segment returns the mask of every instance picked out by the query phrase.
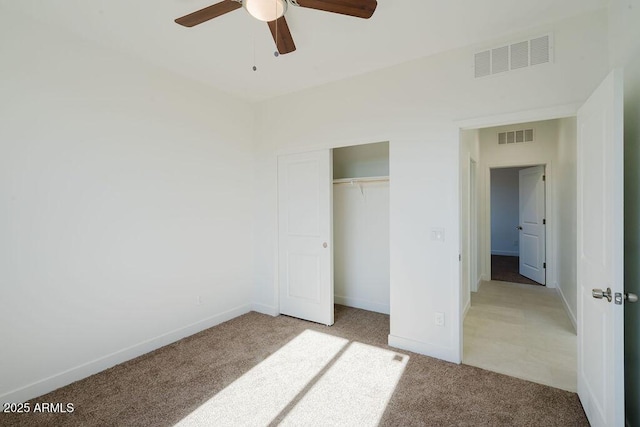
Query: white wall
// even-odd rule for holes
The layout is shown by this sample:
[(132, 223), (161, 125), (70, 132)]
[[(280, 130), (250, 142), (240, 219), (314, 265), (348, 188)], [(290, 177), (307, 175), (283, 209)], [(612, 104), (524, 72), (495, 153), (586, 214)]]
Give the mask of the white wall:
[[(580, 102), (584, 101), (607, 73), (607, 12), (597, 12), (504, 38), (508, 41), (552, 30), (555, 42), (555, 63), (484, 79), (472, 79), (472, 54), (482, 46), (448, 52), (357, 77), (292, 94), (258, 104), (256, 129), (257, 141), (256, 166), (260, 179), (256, 184), (257, 215), (255, 228), (261, 230), (256, 253), (256, 298), (261, 307), (277, 312), (276, 239), (276, 157), (280, 153), (390, 140), (390, 174), (393, 178), (390, 185), (391, 331), (389, 342), (397, 346), (454, 361), (460, 361), (459, 212), (459, 120)], [(432, 228), (444, 228), (445, 242), (431, 240)], [(435, 312), (445, 313), (445, 327), (433, 325)], [(279, 120), (282, 111), (288, 111), (286, 124)]]
[(499, 168), (491, 170), (490, 177), (491, 247), (491, 255), (519, 256), (519, 232), (516, 227), (519, 225), (519, 172), (520, 168)]
[(338, 148), (333, 151), (333, 174), (334, 179), (361, 177), (389, 176), (389, 142), (376, 143)]
[(577, 197), (577, 172), (576, 165), (577, 159), (576, 155), (577, 143), (577, 125), (575, 117), (558, 120), (557, 168), (556, 178), (557, 198), (555, 218), (557, 218), (557, 225), (555, 229), (557, 236), (557, 258), (558, 262), (556, 267), (557, 287), (573, 325), (577, 330), (577, 279), (576, 275), (577, 261), (576, 239)]
[(0, 11), (0, 153), (0, 342), (0, 401), (23, 401), (250, 310), (252, 273), (252, 119), (247, 114), (248, 105), (210, 89), (34, 23), (12, 13)]
[(334, 256), (334, 303), (388, 314), (390, 297), (389, 246), (389, 182), (362, 182), (357, 184), (333, 184)]

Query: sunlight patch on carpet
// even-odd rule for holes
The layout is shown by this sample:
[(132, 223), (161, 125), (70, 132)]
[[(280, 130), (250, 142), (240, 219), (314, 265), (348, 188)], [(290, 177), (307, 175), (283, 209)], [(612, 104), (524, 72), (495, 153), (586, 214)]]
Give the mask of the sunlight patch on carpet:
[(179, 422), (177, 426), (209, 426), (268, 425), (347, 344), (349, 340), (309, 330), (306, 330), (266, 359), (232, 383)]
[(177, 426), (265, 426), (278, 424), (294, 426), (307, 425), (343, 425), (376, 426), (380, 421), (410, 357), (396, 352), (356, 342), (310, 330), (306, 330), (210, 399), (178, 423)]
[(406, 355), (356, 342), (353, 342), (333, 365), (289, 413), (280, 425), (291, 426), (307, 425), (312, 426), (328, 425), (333, 426), (377, 426), (404, 370), (409, 359)]

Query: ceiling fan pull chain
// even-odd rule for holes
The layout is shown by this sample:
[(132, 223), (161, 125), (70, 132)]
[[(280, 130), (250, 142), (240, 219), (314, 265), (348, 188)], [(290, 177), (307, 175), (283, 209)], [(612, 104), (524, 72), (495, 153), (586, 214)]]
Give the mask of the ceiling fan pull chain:
[(256, 26), (252, 23), (252, 35), (253, 55), (253, 66), (252, 68), (254, 72), (257, 71), (256, 60), (256, 47), (255, 34), (256, 34), (255, 30)]
[[(277, 57), (279, 56), (280, 46), (279, 47), (280, 40), (278, 36), (278, 20), (280, 19), (276, 19), (275, 25), (276, 29), (276, 38), (275, 36), (276, 44), (276, 51), (274, 52), (274, 56)], [(278, 4), (277, 1), (274, 1), (274, 6), (276, 10), (276, 16), (277, 14), (277, 8)]]

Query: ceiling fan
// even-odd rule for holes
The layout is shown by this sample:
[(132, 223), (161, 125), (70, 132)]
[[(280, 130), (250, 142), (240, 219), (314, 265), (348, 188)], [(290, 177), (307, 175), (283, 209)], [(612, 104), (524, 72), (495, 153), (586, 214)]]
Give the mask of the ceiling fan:
[(377, 6), (377, 0), (224, 0), (213, 5), (176, 19), (175, 22), (186, 27), (192, 27), (240, 8), (243, 7), (256, 19), (267, 22), (271, 32), (279, 54), (287, 54), (296, 50), (295, 44), (284, 16), (289, 5), (335, 13), (367, 19), (372, 16)]

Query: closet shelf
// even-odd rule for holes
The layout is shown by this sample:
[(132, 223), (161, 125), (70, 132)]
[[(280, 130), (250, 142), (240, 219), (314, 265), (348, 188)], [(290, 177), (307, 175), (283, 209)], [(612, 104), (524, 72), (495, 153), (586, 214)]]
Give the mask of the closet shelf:
[(336, 179), (333, 180), (333, 184), (351, 184), (371, 182), (389, 182), (389, 176), (373, 176), (371, 177), (360, 177)]

